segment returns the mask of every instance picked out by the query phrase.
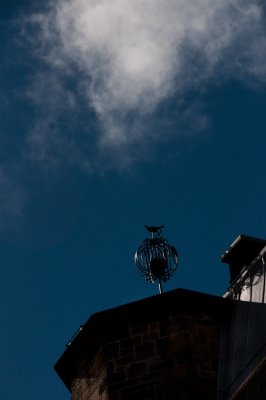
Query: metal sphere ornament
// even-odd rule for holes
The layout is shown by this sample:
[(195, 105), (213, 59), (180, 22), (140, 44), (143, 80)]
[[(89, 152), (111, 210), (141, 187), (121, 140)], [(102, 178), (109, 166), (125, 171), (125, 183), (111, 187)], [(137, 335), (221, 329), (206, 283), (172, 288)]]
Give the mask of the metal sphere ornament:
[(177, 269), (179, 259), (177, 251), (175, 247), (170, 245), (166, 239), (161, 236), (161, 231), (164, 226), (144, 226), (151, 234), (151, 239), (145, 239), (136, 251), (134, 260), (137, 268), (141, 275), (150, 283), (159, 282), (159, 292), (162, 293), (162, 282), (165, 282), (171, 278)]

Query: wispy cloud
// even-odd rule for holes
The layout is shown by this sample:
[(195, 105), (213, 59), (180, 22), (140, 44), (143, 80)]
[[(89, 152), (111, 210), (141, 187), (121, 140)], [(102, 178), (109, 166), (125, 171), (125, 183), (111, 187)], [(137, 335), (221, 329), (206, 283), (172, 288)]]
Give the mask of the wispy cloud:
[(239, 79), (247, 83), (266, 84), (266, 59), (265, 6), (258, 0), (53, 0), (39, 11), (22, 17), (19, 26), (24, 35), (18, 37), (16, 28), (12, 42), (20, 45), (26, 37), (29, 58), (19, 49), (17, 57), (13, 57), (17, 47), (6, 53), (13, 63), (2, 64), (3, 84), (0, 94), (2, 162), (0, 169), (0, 232), (8, 232), (15, 228), (18, 235), (23, 234), (24, 227), (30, 222), (30, 203), (33, 197), (33, 188), (41, 186), (41, 182), (56, 180), (62, 170), (56, 168), (62, 166), (77, 166), (88, 173), (131, 167), (136, 160), (154, 158), (153, 150), (174, 134), (182, 136), (206, 130), (209, 123), (208, 116), (204, 110), (204, 96), (194, 94), (204, 92), (208, 85), (229, 79)]
[[(38, 121), (28, 139), (36, 156), (43, 157), (48, 145), (59, 140), (61, 146), (67, 147), (69, 142), (62, 134), (55, 133), (51, 126), (62, 115), (75, 107), (74, 93), (82, 97), (88, 111), (93, 110), (98, 120), (100, 129), (94, 140), (97, 144), (99, 155), (108, 150), (109, 154), (117, 154), (122, 152), (129, 162), (134, 158), (130, 151), (138, 142), (153, 138), (158, 139), (158, 134), (149, 121), (161, 105), (168, 99), (174, 96), (181, 101), (187, 90), (199, 90), (210, 83), (227, 77), (245, 80), (250, 78), (265, 82), (266, 74), (266, 45), (263, 8), (259, 0), (248, 1), (244, 0), (137, 0), (57, 0), (52, 2), (44, 12), (32, 14), (28, 19), (31, 26), (38, 29), (38, 35), (34, 34), (35, 48), (35, 55), (50, 67), (48, 83), (44, 83), (47, 77), (35, 81), (32, 97), (44, 108), (51, 111), (45, 123)], [(71, 79), (75, 82), (74, 88), (67, 89), (64, 84)], [(199, 126), (203, 129), (207, 124), (204, 115)], [(84, 164), (86, 158), (81, 157)], [(39, 93), (46, 93), (44, 97)]]
[(28, 200), (28, 196), (27, 192), (24, 187), (24, 185), (20, 183), (18, 176), (20, 175), (18, 171), (11, 171), (3, 166), (1, 166), (0, 171), (0, 202), (1, 206), (0, 209), (0, 230), (13, 231), (19, 229), (21, 223), (23, 218), (24, 212), (23, 213), (24, 207)]

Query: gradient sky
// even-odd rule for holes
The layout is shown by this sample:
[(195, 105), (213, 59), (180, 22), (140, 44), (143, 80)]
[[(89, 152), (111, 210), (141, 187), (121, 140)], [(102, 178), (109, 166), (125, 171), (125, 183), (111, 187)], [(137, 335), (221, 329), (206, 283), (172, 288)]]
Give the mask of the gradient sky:
[(180, 264), (175, 276), (165, 286), (165, 291), (180, 287), (222, 296), (228, 286), (229, 275), (227, 266), (220, 263), (220, 256), (240, 233), (266, 238), (265, 176), (266, 120), (266, 62), (265, 7), (260, 0), (138, 0), (55, 0), (51, 3), (26, 0), (2, 0), (0, 7), (0, 157), (0, 258), (1, 327), (0, 396), (3, 400), (24, 399), (28, 400), (69, 399), (69, 393), (52, 369), (69, 338), (92, 313), (149, 296), (157, 293), (157, 286), (146, 283), (136, 271), (133, 260), (135, 250), (148, 235), (143, 225), (165, 225), (164, 235), (180, 254)]

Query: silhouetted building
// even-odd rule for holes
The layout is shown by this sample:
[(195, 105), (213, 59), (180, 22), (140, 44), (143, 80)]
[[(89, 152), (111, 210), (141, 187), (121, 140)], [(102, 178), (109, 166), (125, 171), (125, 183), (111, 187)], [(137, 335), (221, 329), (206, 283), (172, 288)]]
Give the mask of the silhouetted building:
[(230, 263), (231, 285), (223, 298), (187, 290), (179, 289), (111, 309), (92, 315), (73, 340), (56, 364), (55, 369), (71, 393), (73, 400), (191, 400), (266, 400), (266, 305), (262, 304), (265, 297), (265, 263), (266, 241), (241, 235), (221, 258), (223, 262)]

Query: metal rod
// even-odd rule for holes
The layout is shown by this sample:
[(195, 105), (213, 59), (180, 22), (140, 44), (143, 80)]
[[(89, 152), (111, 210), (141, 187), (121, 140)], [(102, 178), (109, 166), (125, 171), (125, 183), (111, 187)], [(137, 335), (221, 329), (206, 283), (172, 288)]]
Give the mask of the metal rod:
[(264, 255), (266, 253), (262, 254), (263, 272), (263, 284), (262, 299), (262, 303), (264, 303), (265, 297), (265, 285), (266, 273), (265, 268), (266, 268), (265, 264)]
[(163, 292), (162, 283), (160, 279), (159, 280), (159, 293), (162, 294)]

